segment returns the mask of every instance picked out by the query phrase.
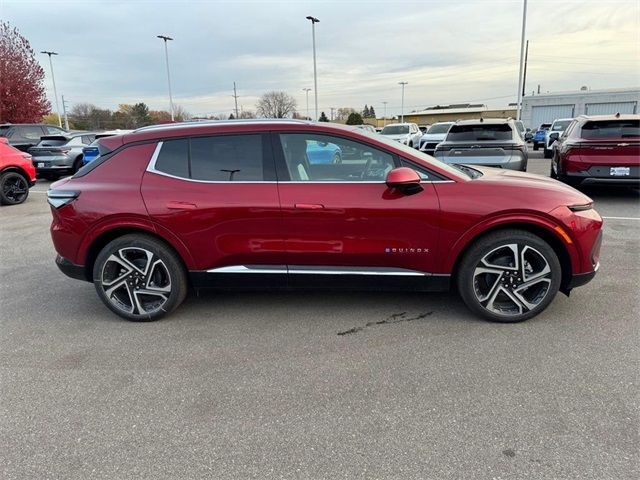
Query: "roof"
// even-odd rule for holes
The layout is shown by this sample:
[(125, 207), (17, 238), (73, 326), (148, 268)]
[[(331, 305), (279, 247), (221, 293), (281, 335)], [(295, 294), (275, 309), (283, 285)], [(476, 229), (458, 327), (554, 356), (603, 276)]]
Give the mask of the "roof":
[(585, 119), (591, 121), (614, 120), (640, 120), (640, 114), (611, 114), (607, 115), (581, 115), (577, 118)]
[(457, 125), (462, 125), (483, 124), (502, 124), (507, 123), (513, 119), (490, 118), (481, 118), (483, 119), (478, 119), (460, 120), (454, 123)]
[(315, 122), (292, 119), (243, 119), (241, 120), (232, 120), (193, 122), (184, 122), (143, 127), (128, 134), (107, 138), (123, 138), (124, 143), (151, 140), (164, 137), (178, 137), (190, 135), (204, 135), (213, 133), (234, 132), (240, 132), (251, 130), (258, 132), (271, 130), (277, 126), (278, 130), (312, 130), (316, 131), (320, 129), (328, 131), (354, 131), (363, 132), (354, 126), (325, 122)]
[(523, 97), (523, 101), (542, 97), (567, 96), (576, 96), (598, 94), (612, 94), (616, 93), (625, 94), (638, 94), (640, 91), (640, 87), (634, 87), (632, 88), (622, 88), (604, 89), (582, 90), (559, 91), (557, 92), (542, 93), (533, 95), (526, 95)]

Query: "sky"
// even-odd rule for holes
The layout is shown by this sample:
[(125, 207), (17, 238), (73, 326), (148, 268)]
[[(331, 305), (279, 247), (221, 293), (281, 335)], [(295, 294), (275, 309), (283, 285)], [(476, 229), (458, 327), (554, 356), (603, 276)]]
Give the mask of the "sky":
[[(173, 101), (194, 115), (228, 115), (234, 109), (233, 82), (237, 84), (239, 109), (254, 110), (258, 98), (267, 91), (284, 90), (297, 100), (299, 112), (306, 114), (305, 88), (313, 88), (313, 65), (310, 15), (317, 17), (316, 32), (319, 110), (329, 113), (331, 108), (373, 106), (380, 117), (386, 101), (387, 116), (401, 113), (401, 81), (406, 81), (404, 111), (420, 110), (430, 105), (473, 102), (499, 107), (516, 101), (522, 21), (523, 0), (321, 0), (228, 1), (224, 0), (167, 1), (163, 0), (0, 0), (0, 18), (18, 28), (36, 52), (49, 49), (60, 53), (53, 60), (58, 95), (64, 95), (69, 107), (84, 102), (115, 110), (120, 103), (144, 102), (152, 109), (169, 109), (164, 47), (160, 34), (175, 38), (168, 43)], [(591, 89), (640, 87), (640, 0), (529, 0), (526, 33), (529, 44), (526, 90), (546, 92), (575, 91), (585, 84)], [(55, 109), (51, 75), (46, 55), (36, 54), (46, 72), (47, 95)], [(308, 98), (313, 117), (313, 90)]]

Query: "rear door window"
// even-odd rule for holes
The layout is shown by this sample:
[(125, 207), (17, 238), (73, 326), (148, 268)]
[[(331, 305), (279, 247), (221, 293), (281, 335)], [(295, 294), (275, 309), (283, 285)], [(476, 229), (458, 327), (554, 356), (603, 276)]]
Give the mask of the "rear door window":
[(208, 137), (195, 137), (191, 139), (190, 152), (191, 176), (194, 180), (215, 181), (264, 181), (262, 134), (252, 135), (224, 135)]
[(18, 135), (22, 138), (30, 140), (39, 140), (44, 134), (43, 130), (38, 126), (23, 126), (18, 129)]
[(265, 174), (265, 165), (268, 172), (272, 172), (274, 167), (266, 165), (264, 152), (270, 145), (265, 145), (263, 134), (242, 134), (240, 135), (222, 135), (185, 139), (165, 140), (158, 155), (153, 168), (160, 172), (177, 177), (202, 181), (221, 182), (233, 181), (240, 182), (270, 180), (274, 173)]
[(486, 141), (509, 140), (513, 139), (512, 129), (509, 124), (476, 124), (472, 125), (453, 125), (449, 130), (446, 141)]

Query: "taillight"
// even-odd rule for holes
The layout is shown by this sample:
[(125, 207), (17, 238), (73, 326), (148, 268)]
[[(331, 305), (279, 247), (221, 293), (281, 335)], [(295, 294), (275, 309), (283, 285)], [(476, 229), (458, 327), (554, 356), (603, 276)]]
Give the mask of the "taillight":
[(49, 190), (47, 193), (47, 200), (50, 205), (57, 209), (58, 209), (70, 203), (74, 200), (80, 195), (80, 191), (62, 190)]
[(61, 153), (65, 155), (66, 155), (72, 150), (69, 148), (65, 149), (65, 148), (61, 149), (60, 148)]

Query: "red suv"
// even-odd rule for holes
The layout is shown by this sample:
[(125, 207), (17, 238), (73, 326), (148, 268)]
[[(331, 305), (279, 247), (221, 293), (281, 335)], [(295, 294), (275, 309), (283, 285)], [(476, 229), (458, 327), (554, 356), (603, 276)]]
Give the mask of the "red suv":
[(560, 137), (559, 133), (551, 133), (550, 138), (551, 143), (555, 140), (551, 165), (551, 176), (571, 185), (616, 184), (623, 184), (640, 187), (640, 115), (617, 115), (581, 116), (573, 120)]
[[(47, 194), (53, 216), (51, 231), (60, 269), (71, 277), (93, 282), (101, 299), (112, 311), (129, 320), (155, 320), (173, 310), (184, 300), (188, 287), (228, 289), (334, 288), (415, 291), (445, 291), (455, 285), (470, 310), (493, 321), (514, 322), (531, 318), (543, 310), (560, 290), (566, 293), (592, 279), (598, 267), (602, 221), (588, 196), (549, 178), (509, 170), (447, 165), (404, 145), (354, 128), (323, 123), (262, 120), (183, 124), (143, 128), (126, 135), (100, 139), (101, 156), (69, 178), (54, 183)], [(310, 163), (309, 152), (316, 154), (323, 149), (342, 152), (338, 162)]]
[(27, 199), (29, 192), (29, 188), (35, 184), (36, 180), (36, 172), (32, 162), (32, 158), (30, 154), (25, 153), (10, 145), (7, 138), (0, 137), (0, 204), (5, 205), (13, 205), (22, 203)]

